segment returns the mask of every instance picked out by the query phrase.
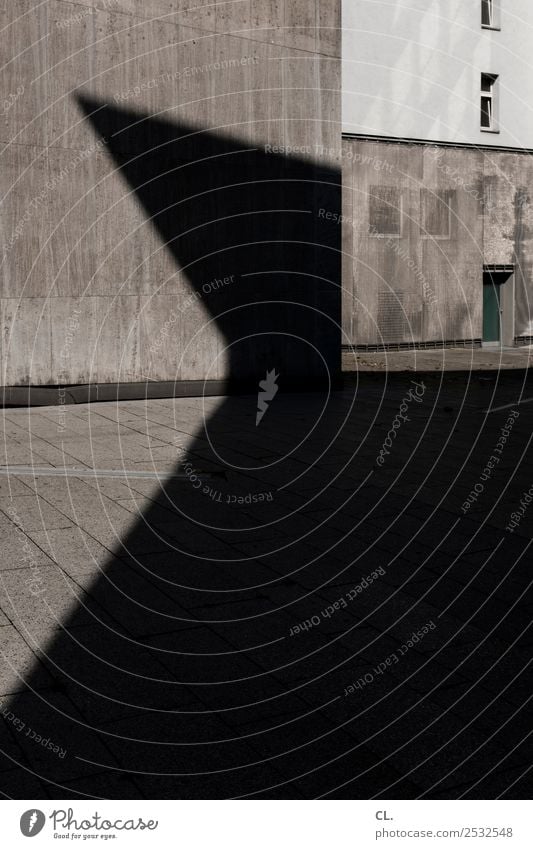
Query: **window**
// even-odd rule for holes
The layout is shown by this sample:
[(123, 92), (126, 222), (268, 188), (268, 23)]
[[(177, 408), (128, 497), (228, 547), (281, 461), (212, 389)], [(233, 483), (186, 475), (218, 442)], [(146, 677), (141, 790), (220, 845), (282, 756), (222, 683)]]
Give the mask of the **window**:
[(401, 212), (402, 202), (400, 190), (394, 187), (372, 185), (370, 189), (369, 200), (369, 233), (377, 237), (385, 235), (396, 237), (401, 237)]
[(437, 190), (421, 189), (421, 234), (422, 238), (446, 239), (451, 239), (452, 208), (455, 192), (452, 190)]
[(499, 0), (481, 0), (481, 22), (483, 28), (492, 29), (499, 29)]
[(493, 132), (498, 132), (497, 125), (497, 87), (498, 75), (483, 73), (481, 76), (481, 114), (480, 127), (482, 131)]

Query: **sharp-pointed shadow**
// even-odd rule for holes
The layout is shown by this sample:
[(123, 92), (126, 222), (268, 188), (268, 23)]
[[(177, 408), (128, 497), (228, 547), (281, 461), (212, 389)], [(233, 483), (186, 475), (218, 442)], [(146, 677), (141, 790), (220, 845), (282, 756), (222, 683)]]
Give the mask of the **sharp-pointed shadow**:
[[(405, 493), (379, 507), (368, 525), (359, 522), (380, 500), (383, 492), (370, 481), (380, 435), (358, 455), (373, 424), (374, 404), (353, 415), (350, 394), (333, 397), (328, 389), (339, 363), (339, 173), (308, 160), (278, 155), (207, 132), (85, 101), (84, 108), (99, 135), (106, 139), (112, 159), (211, 315), (229, 350), (227, 376), (254, 388), (270, 369), (278, 373), (279, 395), (267, 397), (264, 418), (256, 424), (257, 394), (212, 402), (204, 419), (188, 404), (176, 405), (174, 425), (191, 439), (176, 465), (187, 477), (163, 485), (102, 569), (67, 551), (59, 565), (86, 593), (51, 645), (42, 645), (42, 667), (30, 675), (27, 691), (11, 699), (10, 711), (46, 739), (46, 747), (14, 729), (15, 749), (6, 755), (22, 765), (10, 794), (19, 798), (88, 796), (167, 798), (221, 798), (253, 794), (284, 798), (315, 797), (327, 792), (346, 797), (455, 795), (454, 785), (474, 783), (485, 768), (477, 737), (456, 740), (466, 722), (445, 713), (449, 693), (466, 692), (467, 679), (454, 673), (454, 651), (447, 649), (439, 673), (421, 672), (416, 688), (396, 694), (404, 676), (419, 669), (448, 636), (427, 636), (421, 654), (410, 653), (401, 670), (380, 678), (373, 671), (436, 611), (416, 602), (421, 593), (395, 595), (398, 584), (418, 569), (403, 556), (389, 574), (381, 568), (395, 552), (370, 546), (400, 513)], [(35, 601), (35, 641), (53, 594), (51, 587)], [(373, 685), (350, 701), (344, 689), (366, 674)], [(318, 392), (283, 395), (282, 389), (309, 380)], [(205, 282), (234, 275), (233, 285), (205, 293)], [(435, 702), (424, 694), (450, 673)], [(430, 475), (433, 457), (427, 454), (416, 471)], [(431, 535), (444, 536), (447, 529), (441, 515)], [(443, 743), (447, 760), (428, 758)], [(436, 580), (422, 568), (416, 581)], [(426, 555), (423, 544), (415, 556), (421, 563)], [(410, 778), (410, 765), (424, 764)], [(403, 541), (392, 533), (397, 551)]]
[[(254, 391), (270, 362), (283, 372), (284, 385), (328, 381), (337, 377), (340, 367), (340, 234), (334, 218), (340, 211), (340, 172), (313, 161), (275, 153), (271, 145), (256, 146), (218, 134), (84, 100), (82, 105), (99, 135), (105, 139), (117, 168), (150, 218), (194, 293), (198, 295), (222, 335), (229, 360), (223, 371), (233, 382), (248, 380)], [(207, 291), (211, 281), (231, 278), (231, 284)], [(216, 363), (206, 362), (211, 377), (216, 376)], [(213, 333), (212, 325), (205, 330), (206, 348)]]

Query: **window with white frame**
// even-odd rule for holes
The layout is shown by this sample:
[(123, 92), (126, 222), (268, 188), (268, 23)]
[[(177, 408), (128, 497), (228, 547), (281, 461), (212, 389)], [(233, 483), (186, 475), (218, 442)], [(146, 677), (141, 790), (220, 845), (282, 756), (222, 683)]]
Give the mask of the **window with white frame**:
[(498, 75), (483, 73), (481, 75), (481, 108), (480, 127), (482, 131), (497, 132), (497, 89)]
[(481, 23), (483, 28), (492, 29), (500, 29), (499, 10), (499, 6), (500, 0), (481, 0)]

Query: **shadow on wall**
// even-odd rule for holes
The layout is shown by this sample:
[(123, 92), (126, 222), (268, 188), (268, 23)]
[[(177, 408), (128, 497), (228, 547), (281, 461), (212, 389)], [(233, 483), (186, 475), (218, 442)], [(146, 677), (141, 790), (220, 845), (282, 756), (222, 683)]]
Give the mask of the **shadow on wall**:
[[(275, 366), (284, 373), (285, 385), (301, 381), (326, 383), (340, 372), (340, 230), (317, 215), (320, 206), (337, 213), (340, 207), (340, 174), (332, 169), (291, 157), (287, 157), (215, 134), (81, 99), (81, 105), (100, 137), (105, 139), (117, 168), (143, 207), (195, 293), (201, 299), (227, 348), (221, 353), (213, 343), (214, 326), (191, 327), (185, 317), (174, 330), (182, 336), (176, 350), (178, 356), (195, 334), (195, 349), (204, 344), (204, 362), (198, 364), (198, 378), (224, 376), (236, 381), (250, 381), (253, 389), (269, 367)], [(211, 281), (230, 279), (230, 284), (210, 288)]]

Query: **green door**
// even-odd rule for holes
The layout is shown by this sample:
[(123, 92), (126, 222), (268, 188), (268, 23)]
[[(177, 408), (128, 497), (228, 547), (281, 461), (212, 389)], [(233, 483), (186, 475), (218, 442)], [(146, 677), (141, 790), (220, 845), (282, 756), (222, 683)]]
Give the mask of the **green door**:
[(483, 342), (500, 342), (500, 287), (491, 280), (488, 274), (489, 281), (484, 281), (483, 286)]

